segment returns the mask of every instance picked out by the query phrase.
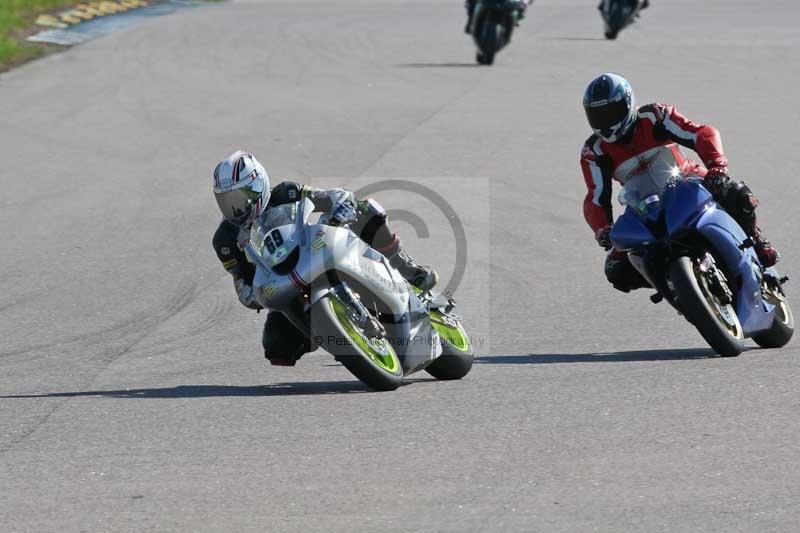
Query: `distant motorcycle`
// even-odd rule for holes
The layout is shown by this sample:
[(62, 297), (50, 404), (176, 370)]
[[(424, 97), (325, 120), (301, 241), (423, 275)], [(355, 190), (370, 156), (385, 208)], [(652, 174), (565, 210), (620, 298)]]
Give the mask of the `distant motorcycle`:
[(497, 52), (509, 44), (514, 29), (522, 17), (529, 2), (525, 0), (479, 0), (476, 4), (469, 33), (471, 34), (478, 49), (476, 56), (477, 63), (483, 65), (492, 65)]
[(598, 8), (600, 11), (605, 24), (605, 37), (610, 40), (616, 39), (619, 32), (624, 28), (633, 23), (638, 16), (640, 11), (649, 5), (649, 0), (602, 0)]
[(423, 369), (438, 379), (450, 380), (463, 378), (472, 368), (474, 349), (458, 315), (454, 314), (455, 302), (453, 298), (433, 291), (423, 293), (410, 286), (382, 254), (369, 246), (346, 226), (336, 226), (322, 219), (312, 222), (313, 204), (305, 198), (296, 203), (271, 207), (254, 223), (246, 250), (248, 258), (257, 267), (253, 285), (257, 300), (264, 308), (283, 313), (296, 328), (333, 355), (354, 375), (373, 389), (385, 391), (395, 389), (402, 384), (404, 376)]
[(610, 237), (615, 248), (628, 254), (631, 263), (657, 292), (651, 299), (655, 303), (665, 299), (691, 323), (719, 355), (735, 356), (742, 352), (744, 339), (749, 336), (759, 345), (766, 348), (782, 347), (792, 338), (794, 327), (793, 315), (781, 285), (789, 278), (782, 278), (774, 267), (765, 268), (760, 264), (750, 239), (736, 221), (717, 204), (698, 178), (681, 174), (672, 145), (655, 148), (642, 154), (639, 166), (625, 177), (619, 200), (628, 207), (614, 224)]

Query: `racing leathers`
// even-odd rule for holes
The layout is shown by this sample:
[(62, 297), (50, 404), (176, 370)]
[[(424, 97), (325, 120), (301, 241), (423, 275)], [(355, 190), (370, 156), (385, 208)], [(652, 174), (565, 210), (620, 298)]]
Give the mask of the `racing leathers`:
[[(581, 152), (581, 166), (585, 182), (588, 190), (583, 205), (584, 216), (599, 244), (608, 250), (611, 246), (609, 235), (613, 222), (611, 197), (612, 179), (622, 183), (631, 169), (644, 162), (642, 155), (652, 149), (663, 146), (671, 149), (682, 174), (703, 177), (706, 186), (723, 209), (734, 218), (754, 241), (756, 253), (764, 266), (773, 266), (779, 258), (777, 251), (764, 237), (757, 225), (755, 210), (758, 202), (748, 186), (743, 182), (732, 180), (727, 173), (728, 161), (724, 153), (718, 130), (710, 125), (701, 125), (688, 120), (669, 105), (655, 103), (639, 107), (636, 124), (625, 137), (614, 143), (607, 142), (595, 133), (586, 141)], [(629, 261), (626, 254), (612, 249), (605, 260), (605, 274), (614, 287), (624, 292), (650, 286)], [(694, 150), (701, 159), (703, 166), (685, 157), (677, 145)]]
[[(315, 211), (323, 212), (326, 220), (346, 224), (368, 244), (386, 256), (392, 265), (413, 285), (423, 290), (432, 288), (438, 280), (436, 272), (426, 266), (418, 265), (403, 251), (398, 237), (388, 229), (386, 211), (375, 201), (369, 198), (359, 202), (352, 193), (344, 189), (320, 189), (287, 181), (281, 183), (272, 189), (267, 208), (296, 202), (305, 196), (314, 204)], [(223, 219), (215, 232), (212, 243), (216, 253), (224, 268), (232, 275), (236, 292), (240, 302), (246, 307), (257, 310), (261, 308), (255, 298), (252, 284), (255, 274), (255, 266), (248, 261), (243, 250), (249, 240), (250, 226), (238, 226)], [(315, 349), (311, 339), (306, 338), (281, 312), (268, 312), (262, 336), (262, 343), (266, 357), (273, 365), (292, 366), (305, 353)]]

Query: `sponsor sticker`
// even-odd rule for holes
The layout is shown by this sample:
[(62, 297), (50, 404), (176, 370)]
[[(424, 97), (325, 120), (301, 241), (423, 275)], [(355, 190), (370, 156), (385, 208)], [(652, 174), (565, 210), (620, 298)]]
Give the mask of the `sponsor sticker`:
[(311, 246), (312, 250), (312, 254), (315, 254), (327, 245), (324, 238), (322, 237), (318, 237), (312, 241)]
[(278, 290), (274, 282), (273, 282), (264, 287), (263, 287), (262, 291), (264, 295), (267, 299), (273, 298), (278, 291)]

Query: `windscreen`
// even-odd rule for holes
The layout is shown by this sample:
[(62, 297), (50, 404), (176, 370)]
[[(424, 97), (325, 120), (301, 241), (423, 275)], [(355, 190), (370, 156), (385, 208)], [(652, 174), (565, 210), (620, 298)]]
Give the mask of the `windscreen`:
[[(267, 251), (265, 255), (265, 238), (275, 229), (284, 226), (293, 225), (296, 219), (298, 203), (291, 203), (283, 205), (270, 207), (256, 220), (251, 230), (251, 243), (255, 249), (259, 254), (269, 256), (273, 254), (276, 248), (284, 244), (284, 240), (289, 240), (293, 231), (291, 230), (276, 234), (270, 237), (272, 246), (266, 246)], [(281, 242), (275, 243), (277, 237)]]
[(649, 206), (660, 201), (660, 197), (668, 183), (687, 177), (681, 171), (674, 150), (669, 146), (664, 146), (648, 151), (642, 155), (637, 167), (625, 177), (624, 187), (620, 194), (620, 202), (631, 207), (641, 213), (645, 212)]
[(261, 218), (263, 227), (267, 230), (294, 223), (297, 212), (297, 203), (291, 203), (272, 207), (265, 210), (265, 214)]

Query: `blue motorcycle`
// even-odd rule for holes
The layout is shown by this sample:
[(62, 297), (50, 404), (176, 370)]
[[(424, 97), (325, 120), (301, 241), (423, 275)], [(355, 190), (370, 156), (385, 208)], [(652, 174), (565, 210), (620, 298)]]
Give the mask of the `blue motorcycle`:
[(605, 24), (605, 37), (610, 40), (616, 39), (620, 31), (634, 22), (639, 16), (640, 11), (649, 6), (649, 0), (601, 0), (600, 4), (598, 8)]
[(647, 152), (631, 165), (629, 175), (621, 176), (624, 187), (620, 194), (620, 201), (627, 208), (614, 224), (610, 237), (616, 250), (627, 252), (632, 264), (657, 292), (651, 299), (656, 304), (664, 298), (694, 326), (713, 349), (721, 356), (738, 356), (743, 350), (744, 339), (748, 337), (764, 348), (782, 347), (792, 338), (794, 327), (793, 315), (781, 285), (789, 278), (781, 278), (775, 267), (765, 268), (760, 264), (750, 239), (736, 221), (715, 202), (701, 179), (682, 174), (675, 158), (675, 146), (664, 146)]
[(514, 30), (523, 16), (529, 0), (478, 0), (474, 8), (474, 12), (471, 23), (468, 29), (473, 38), (478, 49), (476, 56), (477, 63), (481, 65), (492, 65), (497, 52), (509, 44)]

